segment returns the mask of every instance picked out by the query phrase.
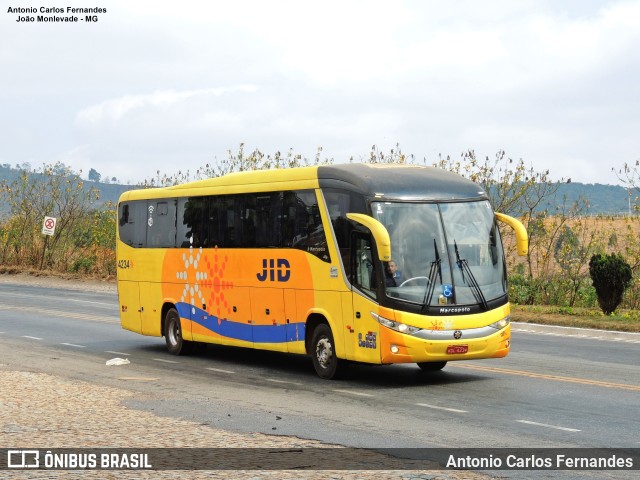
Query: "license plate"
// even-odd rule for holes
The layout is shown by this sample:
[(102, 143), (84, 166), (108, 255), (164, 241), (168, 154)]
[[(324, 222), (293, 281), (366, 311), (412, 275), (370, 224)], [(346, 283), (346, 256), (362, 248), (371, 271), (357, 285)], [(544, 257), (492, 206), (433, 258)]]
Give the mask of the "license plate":
[(468, 345), (451, 345), (447, 347), (446, 353), (449, 354), (463, 354), (468, 352)]

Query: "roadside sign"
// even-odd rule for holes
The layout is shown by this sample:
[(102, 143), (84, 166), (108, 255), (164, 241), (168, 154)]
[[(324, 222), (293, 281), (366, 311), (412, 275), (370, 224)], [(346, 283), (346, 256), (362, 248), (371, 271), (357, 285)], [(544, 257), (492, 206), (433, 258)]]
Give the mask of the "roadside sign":
[(53, 236), (55, 231), (56, 223), (56, 218), (52, 217), (45, 216), (43, 224), (42, 233), (44, 235), (46, 235)]

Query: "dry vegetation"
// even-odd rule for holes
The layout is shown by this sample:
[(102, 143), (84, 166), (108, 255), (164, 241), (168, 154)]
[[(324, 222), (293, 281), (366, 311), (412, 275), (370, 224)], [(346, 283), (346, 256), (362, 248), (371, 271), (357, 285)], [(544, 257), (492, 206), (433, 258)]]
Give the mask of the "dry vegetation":
[[(637, 278), (640, 271), (640, 217), (604, 216), (585, 216), (586, 205), (568, 205), (555, 197), (559, 183), (550, 181), (547, 172), (535, 172), (521, 161), (514, 161), (499, 151), (495, 159), (477, 160), (473, 151), (463, 153), (459, 161), (441, 158), (435, 166), (457, 172), (481, 185), (489, 195), (495, 210), (522, 218), (530, 237), (530, 252), (525, 258), (516, 256), (510, 229), (503, 229), (510, 283), (510, 299), (515, 306), (513, 315), (515, 320), (559, 323), (602, 328), (638, 331), (640, 302), (640, 281), (636, 280), (626, 293), (620, 310), (608, 318), (600, 313), (588, 269), (590, 257), (597, 253), (617, 253), (623, 256)], [(90, 276), (96, 278), (113, 279), (115, 275), (115, 246), (116, 216), (114, 205), (98, 205), (99, 192), (94, 188), (87, 188), (80, 176), (58, 162), (35, 171), (21, 173), (20, 178), (12, 183), (0, 182), (1, 199), (11, 212), (0, 223), (0, 273), (27, 272), (34, 276), (44, 273), (61, 277)], [(311, 164), (332, 163), (332, 159), (321, 159), (321, 148), (314, 159), (309, 160), (293, 153), (265, 155), (257, 150), (247, 154), (241, 145), (238, 153), (231, 153), (217, 165), (199, 168), (194, 178), (218, 175), (234, 171), (292, 167)], [(415, 158), (403, 154), (399, 148), (385, 155), (374, 147), (367, 161), (371, 163), (416, 163)], [(188, 172), (169, 176), (158, 173), (158, 178), (145, 182), (147, 186), (172, 184), (193, 179)], [(54, 237), (44, 237), (40, 232), (44, 215), (61, 218)], [(540, 205), (552, 205), (544, 210)]]

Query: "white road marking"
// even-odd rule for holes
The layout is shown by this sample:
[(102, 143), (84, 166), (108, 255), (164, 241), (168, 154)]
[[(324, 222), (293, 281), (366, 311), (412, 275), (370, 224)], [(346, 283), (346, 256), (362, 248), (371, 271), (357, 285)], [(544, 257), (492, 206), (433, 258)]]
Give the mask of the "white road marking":
[(100, 302), (91, 301), (75, 299), (69, 299), (68, 301), (80, 303), (85, 303), (95, 305), (100, 305), (110, 307), (114, 307), (115, 305), (116, 309), (118, 305), (116, 304)]
[(160, 378), (140, 377), (119, 377), (117, 378), (121, 380), (138, 381), (156, 381), (160, 380)]
[[(542, 331), (512, 326), (512, 332), (526, 333), (566, 338), (575, 338), (593, 340), (629, 343), (635, 344), (640, 343), (638, 337), (640, 334), (633, 332), (618, 332), (623, 336), (617, 337), (612, 337), (609, 335), (616, 333), (616, 332), (607, 332), (608, 335), (604, 334), (602, 330), (596, 330), (592, 332), (587, 332), (583, 334), (576, 334), (570, 333)], [(556, 327), (561, 329), (564, 327)]]
[(35, 340), (43, 340), (43, 339), (38, 337), (30, 336), (28, 336), (26, 335), (21, 337)]
[(67, 311), (58, 311), (51, 309), (45, 309), (23, 306), (16, 306), (0, 305), (0, 310), (9, 310), (23, 312), (28, 312), (41, 314), (45, 316), (55, 316), (70, 319), (76, 319), (94, 321), (106, 323), (119, 324), (120, 322), (119, 318), (116, 316), (109, 317), (96, 315), (88, 315), (75, 313)]
[(302, 385), (302, 383), (290, 381), (280, 380), (279, 379), (267, 378), (266, 380), (274, 383), (283, 384), (288, 384), (300, 386)]
[(69, 343), (61, 343), (61, 345), (63, 345), (78, 348), (86, 348), (86, 346), (80, 345)]
[(131, 354), (121, 352), (113, 351), (105, 351), (105, 353), (109, 353), (119, 355), (127, 356), (131, 356)]
[(427, 404), (422, 403), (418, 403), (415, 405), (419, 406), (434, 409), (447, 411), (455, 413), (468, 413), (468, 411), (464, 410), (457, 409)]
[(153, 360), (165, 363), (176, 364), (180, 363), (177, 361), (168, 360), (156, 358), (153, 359)]
[[(41, 298), (45, 297), (51, 300), (58, 300), (66, 302), (86, 303), (90, 304), (107, 306), (108, 307), (112, 307), (115, 305), (117, 308), (117, 304), (111, 303), (100, 302), (78, 299), (67, 299), (69, 298), (61, 299), (60, 297), (47, 295), (43, 295)], [(0, 292), (0, 295), (6, 295), (12, 297), (24, 297), (33, 298), (33, 294), (25, 294), (9, 292)]]
[(531, 421), (523, 420), (517, 420), (518, 423), (522, 423), (524, 424), (543, 427), (555, 429), (564, 431), (573, 432), (579, 432), (582, 430), (576, 429), (557, 426), (541, 423)]
[(222, 373), (231, 374), (235, 374), (235, 372), (233, 371), (221, 369), (209, 367), (208, 367), (205, 369), (212, 371)]
[(342, 393), (359, 396), (368, 397), (374, 397), (374, 395), (362, 392), (360, 392), (348, 390), (334, 389), (333, 391), (335, 392)]

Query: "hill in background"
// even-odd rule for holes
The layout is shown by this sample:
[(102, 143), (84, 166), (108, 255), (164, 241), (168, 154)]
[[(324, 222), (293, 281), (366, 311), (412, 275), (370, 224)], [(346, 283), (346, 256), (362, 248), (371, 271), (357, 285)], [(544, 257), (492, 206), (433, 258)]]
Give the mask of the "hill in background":
[[(96, 206), (101, 206), (108, 202), (116, 204), (121, 194), (126, 191), (137, 188), (136, 186), (113, 183), (107, 183), (95, 182), (87, 180), (83, 180), (84, 184), (83, 186), (86, 191), (92, 188), (97, 188), (100, 192), (100, 199)], [(20, 178), (22, 169), (13, 168), (6, 164), (0, 166), (0, 182), (5, 182), (9, 185)], [(6, 216), (9, 212), (9, 207), (0, 197), (0, 216)], [(38, 175), (36, 172), (31, 175)]]
[[(629, 193), (627, 189), (621, 186), (594, 184), (569, 183), (569, 184), (561, 184), (555, 199), (560, 200), (566, 196), (568, 205), (582, 198), (589, 202), (589, 208), (588, 213), (592, 215), (605, 214), (622, 214), (629, 213)], [(631, 190), (631, 207), (633, 207), (638, 192)]]

